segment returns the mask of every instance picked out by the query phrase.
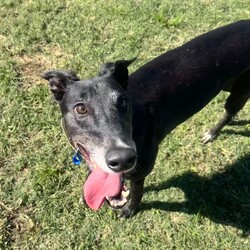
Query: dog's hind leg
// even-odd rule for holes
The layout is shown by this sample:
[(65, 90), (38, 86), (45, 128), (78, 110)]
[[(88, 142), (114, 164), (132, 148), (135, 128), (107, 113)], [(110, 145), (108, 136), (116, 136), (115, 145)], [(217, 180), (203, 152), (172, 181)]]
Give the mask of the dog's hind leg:
[(207, 143), (212, 141), (216, 138), (223, 127), (229, 123), (232, 119), (244, 106), (248, 100), (250, 96), (250, 70), (245, 73), (236, 79), (233, 84), (230, 91), (231, 93), (227, 99), (225, 105), (225, 112), (224, 116), (221, 121), (212, 128), (205, 133), (202, 140), (203, 143)]

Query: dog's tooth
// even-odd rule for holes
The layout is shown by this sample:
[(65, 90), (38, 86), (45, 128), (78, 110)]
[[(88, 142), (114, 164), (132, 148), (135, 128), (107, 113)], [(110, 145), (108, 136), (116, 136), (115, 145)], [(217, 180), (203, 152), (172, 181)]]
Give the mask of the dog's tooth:
[(127, 203), (127, 198), (126, 198), (129, 194), (129, 190), (125, 191), (122, 191), (122, 195), (120, 199), (115, 199), (111, 197), (106, 196), (106, 198), (109, 202), (110, 206), (114, 207), (115, 208), (125, 206), (123, 205)]
[(115, 206), (117, 207), (121, 206), (121, 202), (119, 201), (117, 201)]
[(122, 197), (126, 198), (126, 196), (127, 198), (130, 192), (129, 190), (126, 191), (122, 191), (121, 196), (122, 194)]
[(113, 199), (111, 200), (110, 201), (110, 205), (114, 207), (118, 206), (117, 205), (117, 201)]
[(119, 200), (117, 204), (119, 206), (123, 206), (127, 201), (127, 199), (122, 199), (124, 200)]
[(120, 200), (122, 201), (119, 201), (118, 205), (121, 206), (123, 206), (125, 204), (124, 200)]

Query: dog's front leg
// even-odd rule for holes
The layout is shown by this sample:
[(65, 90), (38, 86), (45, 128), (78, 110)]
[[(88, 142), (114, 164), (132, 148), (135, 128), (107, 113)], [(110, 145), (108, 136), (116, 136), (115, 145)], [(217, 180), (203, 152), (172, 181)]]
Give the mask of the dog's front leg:
[(138, 210), (140, 205), (143, 193), (144, 179), (143, 179), (139, 181), (135, 181), (131, 180), (130, 187), (130, 198), (127, 203), (121, 210), (120, 214), (119, 215), (120, 218), (128, 218), (134, 216)]

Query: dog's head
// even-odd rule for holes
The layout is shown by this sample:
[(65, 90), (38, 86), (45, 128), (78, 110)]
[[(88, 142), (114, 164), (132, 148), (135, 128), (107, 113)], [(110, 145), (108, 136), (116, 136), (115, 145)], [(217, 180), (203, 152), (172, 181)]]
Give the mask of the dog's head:
[[(111, 184), (118, 187), (121, 174), (129, 171), (136, 165), (137, 157), (135, 144), (132, 138), (132, 112), (130, 100), (126, 92), (126, 88), (128, 83), (128, 67), (135, 59), (130, 60), (124, 60), (103, 64), (97, 77), (86, 80), (80, 80), (73, 72), (63, 71), (50, 71), (44, 74), (43, 78), (49, 81), (50, 89), (59, 105), (63, 116), (62, 121), (62, 125), (69, 141), (74, 148), (79, 151), (86, 160), (92, 172), (98, 172), (93, 178), (106, 178), (109, 182), (108, 186)], [(119, 191), (110, 192), (112, 196)], [(102, 185), (106, 185), (103, 181)], [(95, 179), (94, 182), (99, 182)]]

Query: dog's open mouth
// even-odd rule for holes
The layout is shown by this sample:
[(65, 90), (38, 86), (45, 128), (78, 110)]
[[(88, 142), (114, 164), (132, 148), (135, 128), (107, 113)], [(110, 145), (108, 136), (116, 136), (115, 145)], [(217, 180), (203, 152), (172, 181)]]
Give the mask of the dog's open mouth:
[(87, 204), (90, 208), (94, 210), (98, 210), (106, 200), (109, 205), (113, 208), (117, 209), (123, 207), (127, 202), (129, 191), (125, 186), (124, 181), (123, 174), (119, 173), (109, 173), (105, 172), (102, 168), (98, 166), (89, 153), (81, 144), (77, 144), (80, 154), (84, 157), (86, 161), (89, 166), (90, 172), (89, 176), (88, 176), (83, 188), (84, 198)]
[(65, 126), (63, 119), (62, 118), (61, 123), (62, 127), (68, 141), (72, 146), (75, 150), (79, 150), (80, 154), (84, 157), (89, 167), (90, 173), (88, 176), (83, 188), (84, 198), (87, 204), (90, 208), (94, 210), (98, 210), (102, 206), (105, 201), (113, 208), (118, 209), (124, 206), (127, 202), (129, 194), (129, 190), (126, 188), (123, 175), (118, 173), (108, 173), (102, 170), (102, 168), (98, 166), (87, 150), (79, 143), (75, 143), (71, 140), (66, 131)]

